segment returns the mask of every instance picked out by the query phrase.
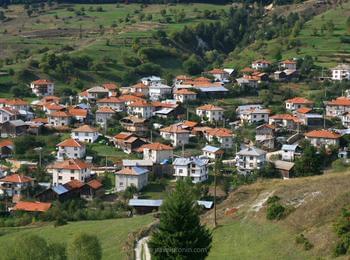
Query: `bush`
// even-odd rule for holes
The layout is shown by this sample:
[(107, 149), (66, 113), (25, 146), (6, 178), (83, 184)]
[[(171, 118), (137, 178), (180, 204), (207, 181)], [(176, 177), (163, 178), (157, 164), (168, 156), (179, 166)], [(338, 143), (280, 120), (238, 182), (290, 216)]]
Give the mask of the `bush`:
[(285, 215), (286, 208), (282, 205), (279, 203), (275, 202), (275, 203), (270, 204), (267, 209), (267, 219), (272, 220), (278, 220), (282, 219)]
[(270, 204), (280, 201), (280, 197), (279, 197), (275, 195), (270, 197), (269, 197), (267, 201), (267, 204)]
[(302, 234), (301, 234), (296, 237), (295, 242), (298, 244), (302, 244), (305, 250), (311, 250), (309, 249), (313, 248), (313, 244)]

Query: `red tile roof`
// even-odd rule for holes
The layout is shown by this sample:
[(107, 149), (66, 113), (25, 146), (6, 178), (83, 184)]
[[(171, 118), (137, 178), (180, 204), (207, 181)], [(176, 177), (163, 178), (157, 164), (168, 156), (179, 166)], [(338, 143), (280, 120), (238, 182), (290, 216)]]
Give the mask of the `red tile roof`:
[(136, 88), (143, 89), (148, 89), (149, 87), (141, 82), (138, 83), (134, 85), (130, 86), (130, 88), (135, 88), (138, 89)]
[(56, 111), (51, 113), (47, 116), (52, 117), (71, 117), (71, 116), (68, 112), (62, 111)]
[(305, 133), (305, 136), (309, 138), (316, 138), (333, 139), (338, 139), (342, 136), (341, 135), (332, 131), (327, 130), (323, 129), (321, 130), (314, 130), (307, 133)]
[(128, 132), (122, 132), (114, 136), (115, 139), (125, 140), (131, 137), (132, 135), (133, 137), (133, 134)]
[(17, 174), (12, 174), (0, 179), (0, 182), (4, 182), (17, 183), (25, 183), (32, 182), (33, 180), (32, 178), (25, 176), (24, 176)]
[(287, 103), (300, 104), (313, 104), (314, 102), (302, 97), (294, 97), (294, 98), (286, 100), (285, 102)]
[(129, 106), (130, 107), (152, 107), (152, 104), (149, 103), (144, 101), (134, 101), (136, 102), (132, 102)]
[(157, 142), (157, 143), (146, 144), (141, 146), (140, 149), (140, 150), (144, 151), (142, 150), (146, 149), (159, 151), (166, 150), (173, 150), (174, 148), (168, 145), (167, 145), (160, 143)]
[(32, 82), (32, 83), (36, 85), (43, 85), (52, 84), (53, 82), (49, 80), (45, 79), (39, 79)]
[(307, 107), (304, 107), (297, 109), (296, 112), (302, 114), (306, 114), (312, 111), (312, 109)]
[(114, 83), (105, 83), (101, 85), (103, 86), (103, 87), (109, 90), (115, 90), (119, 87)]
[(94, 180), (89, 181), (87, 184), (93, 189), (97, 190), (101, 188), (103, 186), (102, 183), (97, 180), (93, 179)]
[(85, 162), (78, 159), (69, 159), (62, 161), (58, 161), (52, 165), (52, 168), (55, 169), (62, 169), (73, 170), (77, 170), (86, 169), (90, 167), (90, 165)]
[(328, 102), (327, 105), (342, 106), (350, 106), (350, 98), (344, 97), (339, 97), (335, 99)]
[(26, 100), (20, 99), (14, 98), (16, 99), (7, 100), (7, 104), (11, 106), (26, 105), (28, 105), (28, 102), (24, 101)]
[(107, 97), (109, 98), (104, 98), (97, 101), (97, 103), (124, 103), (125, 101), (119, 98), (115, 97)]
[(189, 128), (192, 128), (198, 125), (198, 123), (194, 121), (189, 121), (187, 120), (183, 122), (182, 125)]
[(35, 118), (30, 121), (40, 123), (47, 124), (48, 122), (48, 118)]
[(281, 62), (283, 64), (296, 64), (296, 62), (292, 60), (286, 60)]
[(34, 202), (24, 201), (19, 201), (15, 206), (13, 209), (13, 210), (17, 210), (33, 212), (43, 212), (47, 211), (51, 207), (51, 203), (37, 202), (39, 201)]
[(71, 190), (78, 189), (82, 187), (83, 185), (84, 187), (84, 183), (78, 180), (74, 180), (76, 179), (72, 180), (64, 184), (64, 186)]
[(271, 62), (266, 60), (260, 59), (261, 60), (257, 60), (252, 63), (255, 64), (259, 64), (257, 63), (267, 64), (271, 64)]
[(88, 132), (92, 133), (94, 132), (98, 132), (97, 129), (92, 127), (88, 125), (84, 125), (82, 126), (72, 130), (72, 132)]
[(255, 72), (255, 70), (249, 67), (246, 67), (242, 69), (241, 72), (244, 73), (251, 73)]
[(130, 95), (126, 94), (127, 95), (122, 95), (118, 98), (121, 100), (125, 102), (138, 101), (145, 101), (145, 99), (138, 97), (134, 95)]
[(1, 140), (0, 143), (0, 148), (10, 146), (14, 146), (14, 144), (11, 140), (5, 139), (7, 140)]
[(215, 129), (211, 129), (206, 131), (208, 135), (212, 136), (225, 137), (232, 137), (233, 135), (232, 131), (228, 129), (224, 128), (213, 128)]
[(288, 114), (277, 114), (272, 116), (271, 115), (270, 119), (280, 120), (295, 121), (293, 122), (298, 123), (301, 121), (298, 118), (292, 115)]
[(85, 109), (77, 108), (71, 108), (68, 110), (69, 114), (71, 114), (73, 116), (81, 117), (86, 118), (88, 113), (89, 112)]
[(56, 96), (46, 96), (42, 98), (41, 101), (46, 102), (59, 102), (60, 100), (60, 98)]
[(97, 113), (115, 113), (116, 111), (111, 108), (107, 106), (102, 106), (104, 107), (100, 107), (96, 112)]
[(198, 107), (197, 106), (197, 110), (213, 111), (223, 111), (224, 109), (220, 107), (209, 104), (205, 105), (202, 106)]
[(187, 89), (178, 89), (180, 90), (176, 90), (174, 93), (174, 94), (183, 95), (194, 95), (198, 94), (194, 92)]
[(226, 73), (223, 69), (219, 69), (218, 68), (211, 70), (206, 73), (213, 74), (226, 74)]
[(175, 125), (171, 125), (167, 127), (160, 129), (160, 132), (177, 133), (191, 133), (187, 130), (183, 129), (181, 125), (173, 124)]
[(47, 103), (49, 104), (44, 104), (44, 107), (49, 110), (56, 110), (60, 111), (58, 110), (63, 110), (65, 107), (56, 103)]
[(83, 145), (83, 144), (76, 140), (71, 138), (70, 138), (68, 139), (67, 139), (63, 141), (56, 145), (56, 146), (61, 147), (82, 147)]

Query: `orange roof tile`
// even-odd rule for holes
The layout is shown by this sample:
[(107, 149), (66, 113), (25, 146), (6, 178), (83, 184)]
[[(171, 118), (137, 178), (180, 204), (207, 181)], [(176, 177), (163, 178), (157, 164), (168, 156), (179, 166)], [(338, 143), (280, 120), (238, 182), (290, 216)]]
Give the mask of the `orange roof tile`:
[(138, 101), (145, 101), (145, 99), (138, 97), (134, 95), (125, 94), (127, 95), (122, 95), (118, 98), (121, 100), (125, 102)]
[(65, 107), (56, 103), (48, 103), (43, 105), (46, 109), (51, 110), (56, 110), (60, 111), (58, 110), (63, 110)]
[(43, 85), (52, 84), (53, 82), (49, 80), (45, 79), (39, 79), (32, 82), (32, 83), (36, 85)]
[(12, 174), (0, 179), (0, 182), (4, 182), (17, 183), (23, 183), (32, 182), (33, 180), (32, 178), (25, 176), (24, 176), (17, 174)]
[(132, 102), (129, 106), (130, 107), (152, 107), (152, 104), (149, 103), (144, 101), (134, 101), (136, 102)]
[(187, 120), (183, 122), (182, 125), (186, 127), (192, 128), (198, 125), (198, 123), (194, 121), (189, 121)]
[(292, 60), (286, 60), (281, 62), (283, 64), (296, 64), (296, 62)]
[(198, 107), (197, 106), (197, 110), (213, 111), (223, 111), (224, 109), (220, 107), (209, 104), (205, 105), (202, 106)]
[(86, 184), (89, 185), (92, 189), (96, 189), (95, 190), (102, 188), (100, 187), (103, 187), (102, 183), (99, 181), (95, 179), (94, 179), (90, 181)]
[(115, 97), (106, 97), (108, 98), (104, 98), (97, 101), (97, 103), (124, 103), (125, 101), (119, 98)]
[(6, 104), (8, 101), (6, 98), (0, 98), (0, 104)]
[(71, 117), (71, 116), (68, 112), (62, 111), (56, 111), (51, 113), (47, 116), (52, 117)]
[(226, 73), (223, 69), (219, 69), (218, 68), (211, 70), (206, 73), (213, 74), (226, 74)]
[(307, 107), (304, 107), (297, 109), (296, 112), (302, 114), (306, 114), (312, 111), (312, 109)]
[(100, 107), (96, 112), (97, 113), (115, 113), (116, 111), (111, 108), (107, 106), (102, 106), (104, 107)]
[(24, 101), (26, 100), (20, 99), (14, 98), (16, 99), (7, 100), (7, 104), (10, 105), (14, 106), (23, 105), (28, 105), (28, 102)]
[(146, 144), (141, 146), (140, 149), (141, 150), (146, 149), (159, 151), (166, 150), (173, 150), (174, 148), (168, 145), (167, 145), (160, 143), (157, 142), (157, 143)]
[(228, 129), (224, 128), (216, 128), (208, 130), (207, 129), (206, 133), (211, 136), (226, 137), (232, 137), (233, 135), (232, 131)]
[(252, 63), (255, 64), (259, 64), (257, 63), (267, 64), (271, 64), (271, 62), (263, 59), (259, 59), (261, 60), (257, 60)]
[(75, 180), (72, 180), (64, 184), (64, 186), (71, 190), (78, 189), (82, 187), (83, 185), (84, 187), (84, 183), (78, 180), (74, 179)]
[(181, 125), (175, 124), (173, 125), (171, 125), (167, 127), (160, 129), (160, 132), (177, 133), (191, 133), (187, 130), (183, 129)]
[(105, 83), (101, 85), (103, 86), (103, 87), (109, 90), (115, 90), (119, 87), (114, 83)]
[(40, 123), (47, 124), (48, 122), (48, 118), (35, 118), (30, 121)]
[(174, 93), (174, 94), (183, 95), (194, 95), (198, 94), (194, 92), (187, 89), (178, 89), (180, 90), (176, 90)]
[(116, 139), (118, 139), (125, 140), (131, 137), (132, 135), (133, 137), (133, 134), (128, 132), (121, 132), (113, 137)]
[(90, 167), (90, 165), (85, 162), (78, 159), (69, 159), (62, 161), (58, 161), (52, 165), (52, 168), (55, 169), (62, 169), (73, 170), (77, 170), (86, 169)]
[(292, 115), (288, 114), (277, 114), (272, 116), (271, 115), (270, 119), (280, 120), (295, 121), (293, 122), (298, 123), (301, 121), (298, 118)]
[(41, 202), (36, 201), (34, 202), (24, 201), (20, 201), (14, 206), (13, 210), (17, 210), (33, 212), (43, 212), (47, 211), (51, 207), (51, 203)]
[(307, 133), (305, 133), (305, 136), (309, 138), (317, 138), (334, 139), (338, 139), (342, 136), (341, 135), (332, 131), (327, 130), (323, 129), (321, 130), (314, 130)]
[(92, 127), (88, 125), (84, 125), (82, 126), (72, 130), (72, 132), (90, 132), (90, 133), (94, 132), (98, 132), (98, 130), (97, 129)]
[(300, 104), (313, 104), (314, 102), (302, 97), (294, 97), (294, 98), (286, 100), (285, 102), (287, 103)]
[(130, 88), (134, 88), (138, 89), (139, 88), (141, 89), (145, 89), (149, 88), (149, 87), (141, 82), (138, 83), (134, 85), (130, 86)]
[(244, 73), (251, 73), (255, 72), (255, 70), (249, 67), (246, 67), (242, 69), (241, 72)]
[(76, 108), (70, 108), (68, 112), (73, 116), (82, 117), (86, 118), (88, 114), (88, 111), (86, 109)]
[(5, 139), (6, 140), (1, 140), (0, 143), (0, 148), (10, 146), (14, 146), (14, 144), (11, 140)]
[(41, 101), (46, 102), (59, 102), (60, 100), (60, 98), (56, 96), (46, 96), (42, 98)]
[(190, 76), (184, 75), (180, 75), (176, 76), (176, 79), (179, 80), (189, 80), (192, 78)]
[(342, 106), (350, 106), (350, 98), (344, 97), (339, 97), (337, 98), (332, 100), (327, 103), (327, 105)]
[(63, 141), (56, 145), (56, 146), (61, 147), (82, 147), (83, 145), (83, 144), (76, 140), (71, 138), (70, 138), (68, 139), (67, 139)]
[(194, 81), (197, 82), (210, 82), (212, 81), (208, 78), (204, 77), (197, 77), (199, 78), (195, 78)]

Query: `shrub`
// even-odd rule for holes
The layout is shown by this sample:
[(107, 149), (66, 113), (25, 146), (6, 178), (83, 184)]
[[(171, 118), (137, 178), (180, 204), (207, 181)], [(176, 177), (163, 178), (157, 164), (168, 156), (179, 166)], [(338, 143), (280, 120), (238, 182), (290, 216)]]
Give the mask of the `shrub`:
[(280, 201), (280, 197), (279, 197), (275, 195), (270, 197), (269, 197), (267, 201), (267, 204), (270, 204)]
[(311, 250), (309, 249), (313, 248), (313, 244), (302, 234), (301, 234), (297, 236), (295, 240), (297, 244), (302, 244), (305, 250)]
[(279, 203), (275, 202), (275, 203), (270, 204), (267, 209), (267, 219), (272, 220), (278, 220), (282, 219), (285, 215), (286, 208), (282, 205)]

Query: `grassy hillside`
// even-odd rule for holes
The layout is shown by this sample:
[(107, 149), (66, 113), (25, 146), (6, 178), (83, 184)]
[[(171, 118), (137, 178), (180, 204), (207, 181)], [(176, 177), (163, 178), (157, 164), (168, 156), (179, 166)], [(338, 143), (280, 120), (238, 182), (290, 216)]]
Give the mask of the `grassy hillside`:
[(18, 229), (12, 228), (0, 229), (1, 234), (0, 239), (0, 252), (6, 249), (8, 244), (13, 242), (13, 240), (17, 237), (27, 233), (38, 235), (50, 241), (62, 243), (67, 243), (76, 233), (83, 232), (96, 235), (98, 237), (102, 247), (103, 259), (126, 259), (126, 254), (123, 248), (127, 240), (130, 233), (138, 230), (146, 226), (152, 222), (152, 215), (147, 215), (145, 216), (136, 217), (128, 219), (118, 219), (98, 221), (85, 221), (72, 223), (56, 228), (51, 225), (40, 227), (24, 228)]
[[(230, 255), (234, 258), (253, 259), (259, 258), (266, 259), (299, 259), (323, 257), (328, 257), (332, 255), (332, 251), (337, 240), (333, 227), (333, 223), (339, 216), (342, 208), (350, 205), (350, 194), (348, 188), (350, 184), (350, 171), (340, 173), (328, 173), (322, 176), (285, 180), (262, 181), (248, 186), (243, 186), (229, 196), (227, 200), (218, 206), (219, 227), (214, 232), (214, 244), (209, 258), (214, 259), (220, 255)], [(294, 208), (290, 214), (284, 219), (279, 221), (271, 221), (266, 219), (266, 199), (274, 194), (281, 198), (283, 204)], [(295, 243), (295, 237), (302, 232), (314, 246), (310, 251), (305, 251)], [(213, 220), (213, 215), (210, 211), (204, 218), (205, 222), (211, 224)], [(230, 215), (225, 215), (225, 209), (237, 208), (237, 212)]]
[[(321, 14), (316, 16), (305, 24), (300, 32), (295, 39), (288, 39), (291, 40), (295, 40), (300, 42), (300, 46), (292, 48), (288, 47), (287, 39), (276, 39), (264, 42), (257, 42), (244, 49), (242, 52), (234, 54), (233, 52), (226, 62), (229, 65), (233, 65), (238, 67), (242, 67), (247, 65), (254, 60), (262, 57), (274, 61), (274, 54), (277, 49), (280, 49), (284, 59), (296, 57), (302, 57), (306, 55), (310, 55), (316, 58), (316, 64), (329, 68), (340, 62), (345, 61), (350, 62), (350, 43), (341, 43), (339, 36), (350, 35), (350, 33), (346, 27), (346, 21), (350, 15), (350, 2), (348, 1), (339, 6), (331, 9)], [(335, 27), (332, 35), (325, 31), (322, 35), (321, 30), (321, 26), (332, 20)], [(315, 29), (317, 29), (317, 33), (315, 35)]]

